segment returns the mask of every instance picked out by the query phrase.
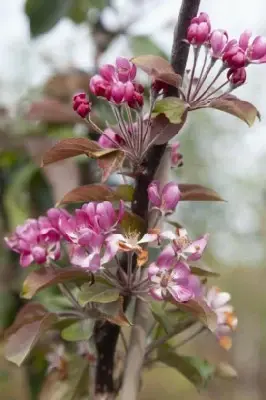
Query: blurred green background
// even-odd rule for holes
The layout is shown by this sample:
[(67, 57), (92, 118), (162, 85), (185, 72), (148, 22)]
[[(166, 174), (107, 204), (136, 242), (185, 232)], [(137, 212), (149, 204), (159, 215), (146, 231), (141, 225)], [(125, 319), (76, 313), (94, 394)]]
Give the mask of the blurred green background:
[[(128, 56), (143, 54), (157, 54), (170, 57), (173, 30), (180, 6), (179, 0), (1, 0), (0, 5), (0, 199), (0, 228), (2, 237), (29, 216), (37, 216), (62, 198), (66, 192), (80, 184), (90, 183), (99, 179), (93, 161), (71, 159), (39, 170), (41, 156), (57, 139), (75, 136), (95, 136), (72, 111), (71, 98), (74, 93), (88, 89), (89, 76), (95, 73), (99, 65), (108, 62), (112, 63), (117, 55)], [(185, 165), (172, 174), (179, 182), (196, 183), (213, 188), (225, 199), (226, 203), (184, 203), (179, 206), (176, 218), (195, 236), (204, 232), (210, 232), (210, 241), (205, 260), (207, 264), (222, 274), (217, 285), (231, 293), (239, 320), (239, 326), (233, 340), (233, 348), (228, 353), (219, 348), (214, 338), (205, 333), (181, 349), (183, 354), (195, 354), (214, 362), (228, 361), (237, 369), (239, 376), (235, 381), (215, 380), (206, 391), (199, 393), (175, 371), (162, 366), (145, 373), (140, 399), (189, 399), (264, 400), (266, 388), (265, 378), (266, 364), (265, 282), (266, 202), (265, 168), (266, 138), (265, 71), (263, 65), (248, 68), (248, 83), (238, 90), (238, 96), (255, 104), (262, 113), (262, 121), (250, 129), (233, 117), (213, 110), (194, 112), (179, 138)], [(231, 35), (237, 37), (246, 28), (253, 29), (256, 34), (265, 35), (265, 0), (257, 0), (245, 4), (240, 0), (211, 1), (203, 0), (200, 9), (209, 13), (214, 27), (227, 29)], [(0, 334), (8, 326), (23, 303), (19, 297), (20, 284), (26, 271), (20, 270), (16, 257), (3, 246), (0, 250)], [(37, 399), (38, 385), (42, 377), (42, 365), (34, 364), (18, 369), (1, 357), (0, 362), (0, 400), (22, 400)], [(95, 120), (102, 125), (108, 118), (108, 109), (95, 99)], [(120, 179), (117, 175), (110, 183), (117, 184)]]

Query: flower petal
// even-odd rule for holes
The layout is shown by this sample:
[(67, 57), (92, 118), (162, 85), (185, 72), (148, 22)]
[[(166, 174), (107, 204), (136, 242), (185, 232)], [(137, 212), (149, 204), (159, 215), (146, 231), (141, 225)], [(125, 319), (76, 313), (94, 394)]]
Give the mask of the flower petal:
[(188, 288), (184, 286), (178, 285), (169, 285), (167, 289), (176, 301), (181, 302), (185, 302), (193, 298), (194, 296), (192, 291)]
[(154, 287), (150, 288), (150, 295), (156, 300), (164, 300), (163, 290), (162, 288), (158, 286), (159, 287)]

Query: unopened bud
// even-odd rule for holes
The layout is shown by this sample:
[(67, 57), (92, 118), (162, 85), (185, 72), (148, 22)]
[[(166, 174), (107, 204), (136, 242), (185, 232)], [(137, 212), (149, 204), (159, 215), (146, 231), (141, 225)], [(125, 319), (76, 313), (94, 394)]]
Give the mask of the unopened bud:
[(246, 79), (246, 70), (243, 66), (242, 68), (234, 69), (230, 68), (227, 74), (227, 77), (230, 82), (233, 86), (239, 86), (245, 83)]
[(187, 32), (187, 39), (190, 44), (197, 45), (201, 45), (205, 43), (208, 39), (210, 33), (211, 27), (209, 18), (207, 14), (205, 13), (200, 13), (198, 17), (193, 18)]
[(76, 95), (73, 97), (73, 109), (83, 118), (84, 118), (88, 115), (91, 110), (91, 104), (88, 99), (85, 93), (81, 93)]
[(244, 67), (246, 63), (246, 56), (244, 51), (237, 45), (233, 46), (227, 51), (224, 51), (223, 58), (223, 62), (230, 68), (236, 69)]
[(263, 36), (259, 36), (255, 38), (250, 48), (249, 53), (249, 57), (251, 60), (252, 61), (259, 61), (264, 57), (266, 56), (266, 38), (262, 37)]
[(222, 30), (215, 30), (211, 33), (210, 40), (210, 44), (213, 58), (219, 58), (221, 55), (228, 41), (228, 35), (226, 31)]

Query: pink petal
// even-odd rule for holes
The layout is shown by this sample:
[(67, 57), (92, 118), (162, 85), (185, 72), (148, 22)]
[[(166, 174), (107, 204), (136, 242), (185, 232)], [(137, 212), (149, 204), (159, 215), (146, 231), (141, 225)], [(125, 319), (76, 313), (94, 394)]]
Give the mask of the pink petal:
[(175, 252), (172, 246), (170, 245), (169, 245), (165, 247), (159, 256), (156, 263), (160, 267), (167, 268), (172, 266), (175, 260)]
[(160, 268), (154, 263), (153, 263), (149, 265), (148, 270), (148, 275), (150, 279), (155, 275), (157, 275), (160, 270)]
[(20, 265), (23, 267), (28, 267), (34, 260), (32, 254), (28, 254), (22, 253), (20, 256)]
[(148, 197), (153, 206), (160, 207), (161, 203), (160, 189), (160, 185), (159, 181), (154, 181), (149, 185), (148, 190)]
[(163, 289), (160, 287), (153, 287), (152, 289), (151, 287), (149, 291), (151, 296), (156, 300), (164, 300)]
[(188, 288), (194, 293), (194, 297), (198, 298), (203, 296), (203, 290), (202, 285), (200, 279), (196, 276), (191, 274), (188, 278)]
[(168, 286), (168, 290), (175, 300), (179, 302), (185, 302), (193, 298), (193, 292), (189, 289), (186, 287), (179, 285), (170, 285), (172, 286)]
[(45, 249), (39, 246), (34, 246), (36, 247), (33, 247), (31, 252), (35, 262), (38, 264), (40, 264), (45, 263), (47, 258), (47, 254)]
[(171, 277), (172, 281), (177, 282), (178, 282), (181, 280), (187, 280), (190, 274), (190, 270), (188, 265), (184, 263), (180, 262), (178, 262), (174, 267), (172, 272), (171, 273)]
[(214, 309), (218, 309), (226, 304), (231, 299), (231, 295), (229, 293), (225, 292), (219, 292), (213, 300), (212, 303), (212, 305)]

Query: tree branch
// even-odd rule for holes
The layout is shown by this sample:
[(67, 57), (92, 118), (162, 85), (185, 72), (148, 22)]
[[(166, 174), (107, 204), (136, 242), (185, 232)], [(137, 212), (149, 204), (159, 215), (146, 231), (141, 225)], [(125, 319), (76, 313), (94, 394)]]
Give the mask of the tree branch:
[[(135, 325), (132, 330), (129, 346), (129, 353), (122, 388), (122, 395), (121, 400), (135, 400), (138, 392), (139, 386), (140, 371), (144, 361), (145, 351), (147, 314), (147, 304), (140, 300), (136, 302)], [(96, 378), (96, 393), (111, 393), (114, 388), (112, 373), (114, 362), (115, 349), (119, 334), (119, 327), (115, 328), (111, 323), (105, 322), (95, 330), (96, 337), (103, 337), (96, 345), (99, 353)], [(143, 172), (137, 178), (132, 204), (132, 211), (144, 219), (148, 229), (148, 199), (147, 188), (153, 179), (166, 148), (167, 144), (157, 146), (153, 146), (149, 152), (143, 166)], [(189, 48), (182, 40), (186, 38), (186, 33), (189, 22), (197, 13), (199, 8), (200, 0), (183, 0), (177, 25), (174, 34), (171, 62), (175, 72), (183, 76), (185, 69)], [(170, 88), (168, 95), (178, 96), (176, 89)], [(107, 399), (109, 397), (101, 397)]]

